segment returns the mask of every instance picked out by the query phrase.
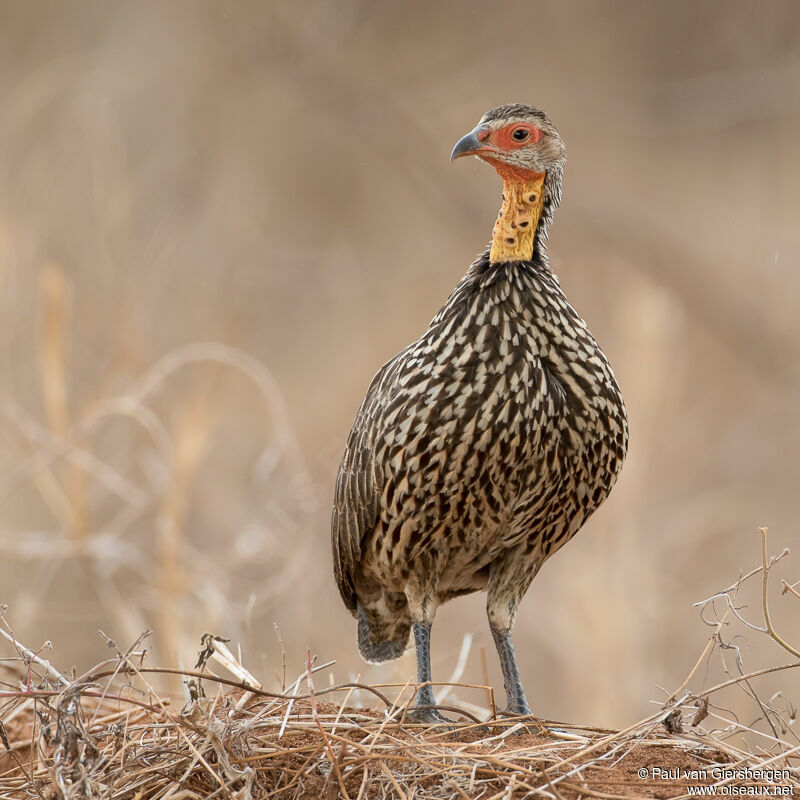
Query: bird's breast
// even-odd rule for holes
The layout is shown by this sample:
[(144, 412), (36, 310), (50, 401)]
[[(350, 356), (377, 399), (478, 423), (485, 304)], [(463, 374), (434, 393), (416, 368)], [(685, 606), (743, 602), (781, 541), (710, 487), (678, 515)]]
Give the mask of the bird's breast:
[(544, 530), (560, 513), (580, 522), (605, 498), (619, 471), (628, 438), (624, 409), (611, 368), (583, 322), (567, 302), (542, 291), (539, 301), (510, 284), (461, 303), (452, 313), (440, 314), (422, 338), (404, 352), (392, 382), (383, 392), (375, 457), (382, 467), (379, 522), (372, 541), (385, 553), (383, 581), (393, 574), (391, 564), (403, 565), (424, 551), (436, 554), (454, 575), (480, 566), (510, 543)]

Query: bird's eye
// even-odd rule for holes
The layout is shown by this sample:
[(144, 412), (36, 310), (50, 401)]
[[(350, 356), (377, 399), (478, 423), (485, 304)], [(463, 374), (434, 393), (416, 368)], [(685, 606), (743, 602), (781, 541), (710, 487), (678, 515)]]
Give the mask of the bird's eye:
[(512, 138), (519, 142), (525, 141), (530, 135), (530, 133), (527, 129), (523, 128), (516, 128), (512, 133)]

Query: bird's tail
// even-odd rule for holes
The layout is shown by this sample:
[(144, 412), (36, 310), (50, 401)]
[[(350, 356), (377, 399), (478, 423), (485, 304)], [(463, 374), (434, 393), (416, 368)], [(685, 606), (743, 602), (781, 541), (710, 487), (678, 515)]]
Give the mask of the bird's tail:
[(379, 616), (374, 613), (377, 609), (367, 609), (359, 603), (358, 608), (358, 630), (357, 637), (359, 650), (363, 659), (369, 663), (377, 663), (394, 660), (403, 655), (408, 644), (411, 625), (407, 604), (400, 614), (396, 612), (389, 617), (383, 613)]

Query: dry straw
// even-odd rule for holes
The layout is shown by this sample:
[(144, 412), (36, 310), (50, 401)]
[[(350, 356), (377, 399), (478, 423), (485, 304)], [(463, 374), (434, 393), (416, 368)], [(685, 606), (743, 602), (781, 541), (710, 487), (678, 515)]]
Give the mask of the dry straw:
[[(800, 667), (800, 660), (748, 673), (741, 671), (715, 686), (693, 693), (686, 688), (714, 648), (732, 649), (720, 636), (729, 617), (765, 634), (796, 656), (798, 652), (773, 630), (765, 593), (770, 571), (787, 553), (767, 558), (766, 530), (762, 530), (762, 564), (726, 589), (697, 604), (712, 633), (705, 650), (682, 684), (654, 714), (620, 731), (560, 723), (499, 716), (487, 709), (440, 706), (458, 719), (451, 727), (425, 728), (405, 721), (414, 686), (345, 684), (319, 689), (312, 676), (332, 667), (332, 662), (315, 665), (309, 652), (304, 671), (281, 692), (266, 692), (225, 645), (224, 639), (206, 634), (195, 670), (177, 670), (146, 667), (143, 635), (124, 652), (102, 633), (115, 656), (82, 675), (68, 677), (16, 638), (3, 615), (0, 634), (13, 648), (13, 657), (2, 660), (0, 786), (1, 798), (169, 798), (175, 800), (202, 798), (406, 798), (481, 798), (487, 800), (533, 797), (561, 798), (690, 797), (700, 786), (719, 795), (800, 793), (800, 739), (792, 726), (794, 711), (782, 714), (754, 691), (758, 677)], [(760, 572), (763, 580), (763, 628), (745, 620), (736, 598), (742, 584)], [(744, 687), (762, 713), (757, 722), (742, 723), (724, 710), (717, 699), (726, 689)], [(183, 676), (188, 698), (182, 707), (156, 692), (150, 677), (165, 673)], [(232, 679), (213, 674), (210, 663), (224, 667)], [(454, 682), (446, 688), (490, 690)], [(726, 609), (717, 618), (709, 619), (720, 600)], [(784, 594), (793, 597), (797, 586), (783, 582)], [(370, 698), (373, 708), (349, 706), (355, 697), (361, 706)]]

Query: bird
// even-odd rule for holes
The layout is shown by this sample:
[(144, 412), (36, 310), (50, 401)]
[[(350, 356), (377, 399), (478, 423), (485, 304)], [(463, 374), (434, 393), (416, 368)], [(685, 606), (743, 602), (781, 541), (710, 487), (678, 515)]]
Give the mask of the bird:
[(501, 664), (508, 714), (531, 715), (516, 659), (511, 632), (520, 602), (544, 562), (572, 538), (609, 494), (624, 464), (629, 436), (626, 408), (609, 361), (562, 289), (547, 256), (548, 231), (561, 198), (566, 149), (550, 117), (533, 106), (516, 103), (493, 107), (453, 148), (450, 161), (472, 155), (494, 167), (503, 182), (501, 205), (489, 245), (470, 267), (423, 334), (381, 367), (369, 386), (348, 437), (336, 479), (331, 525), (334, 576), (343, 602), (357, 621), (357, 642), (362, 657), (371, 664), (396, 659), (406, 651), (413, 631), (417, 663), (417, 689), (409, 717), (416, 722), (436, 725), (448, 721), (437, 708), (431, 684), (430, 635), (437, 608), (448, 600), (477, 591), (487, 591), (487, 619)]

